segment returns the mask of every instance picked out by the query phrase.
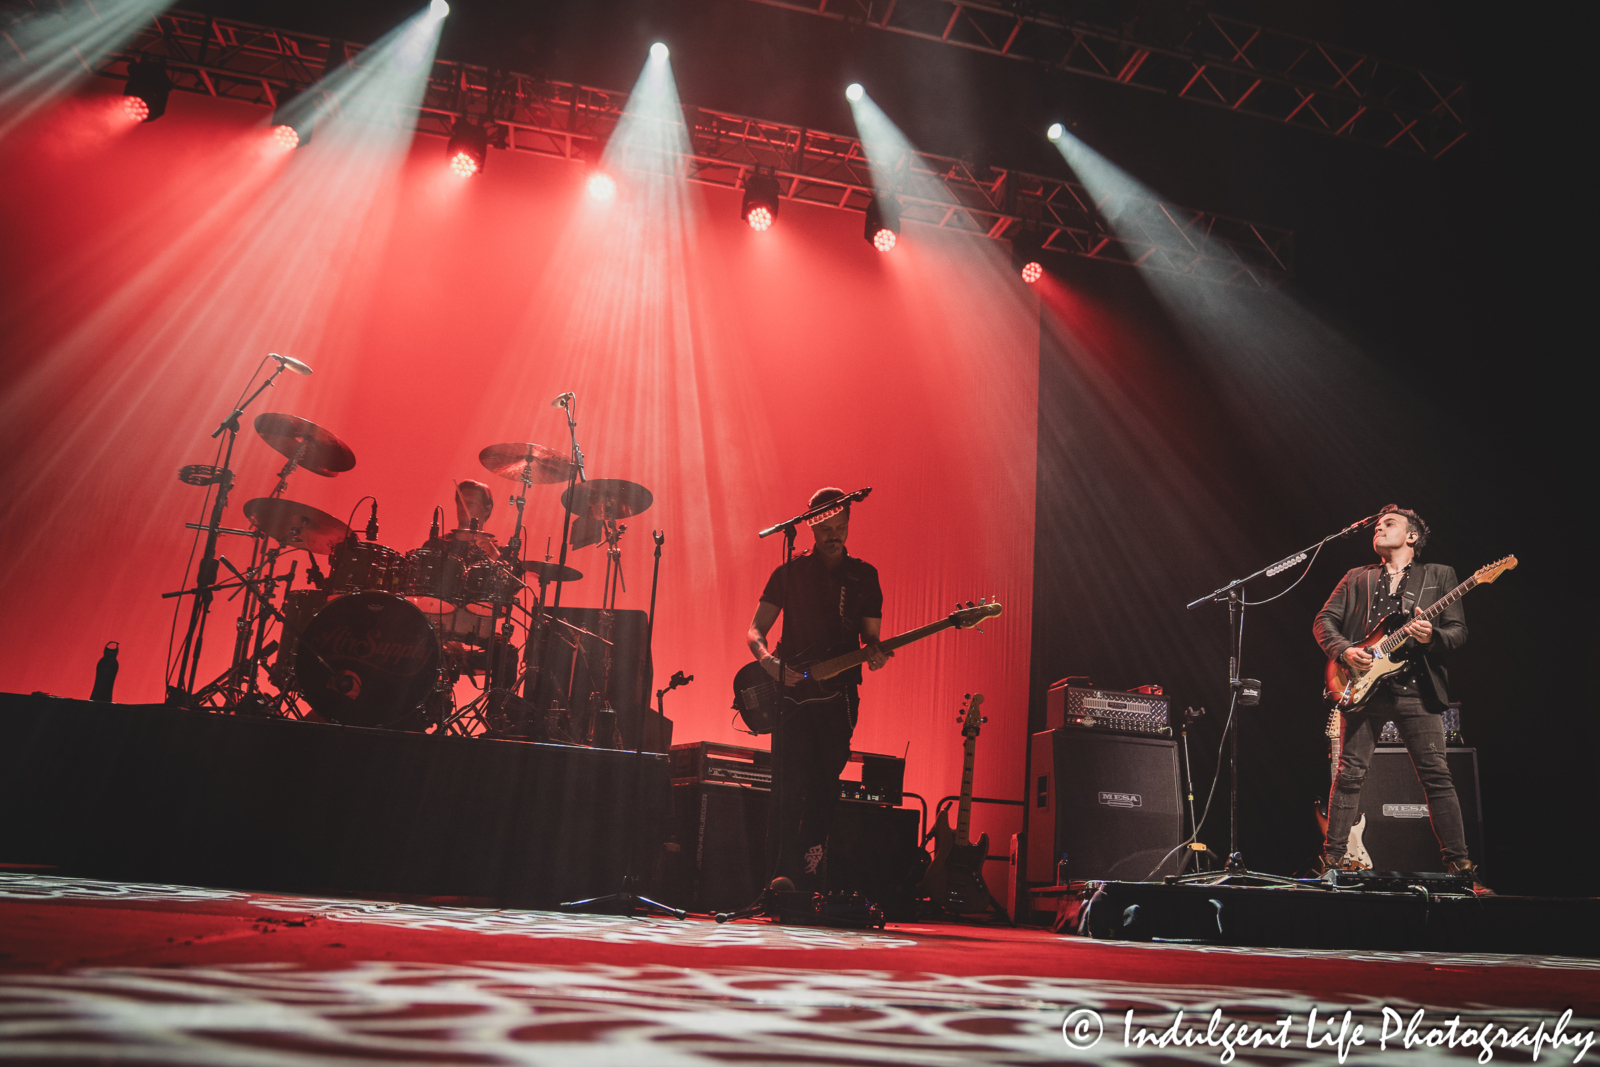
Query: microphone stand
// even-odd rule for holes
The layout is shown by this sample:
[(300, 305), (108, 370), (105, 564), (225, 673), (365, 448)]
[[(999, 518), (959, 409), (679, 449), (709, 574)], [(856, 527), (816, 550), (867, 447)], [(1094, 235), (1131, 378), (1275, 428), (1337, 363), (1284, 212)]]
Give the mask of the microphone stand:
[[(629, 841), (621, 890), (610, 894), (561, 904), (562, 909), (610, 912), (632, 915), (644, 908), (646, 914), (656, 912), (682, 919), (688, 913), (639, 894), (635, 890), (641, 881), (633, 872), (639, 847), (640, 822), (639, 809), (642, 780), (642, 749), (645, 718), (650, 708), (649, 697), (650, 679), (647, 673), (642, 681), (641, 703), (636, 716), (634, 763)], [(656, 547), (650, 606), (645, 635), (645, 651), (651, 654), (654, 620), (662, 546), (665, 540), (663, 531), (652, 531)], [(679, 671), (667, 690), (688, 682)]]
[[(1234, 580), (1186, 605), (1186, 611), (1208, 602), (1227, 602), (1229, 618), (1229, 680), (1230, 700), (1225, 730), (1229, 753), (1230, 788), (1229, 793), (1229, 855), (1222, 873), (1200, 872), (1176, 877), (1175, 882), (1197, 881), (1220, 883), (1235, 875), (1294, 884), (1294, 879), (1248, 870), (1239, 847), (1238, 822), (1238, 726), (1236, 714), (1240, 706), (1254, 706), (1259, 702), (1260, 684), (1258, 680), (1241, 677), (1242, 639), (1246, 603), (1242, 587), (1256, 578), (1276, 575), (1311, 557), (1313, 562), (1327, 542), (1356, 534), (1380, 517), (1375, 514), (1325, 537), (1298, 551), (1249, 575)], [(1199, 829), (1197, 825), (1192, 832), (1198, 837)]]
[[(564, 580), (565, 565), (568, 557), (572, 512), (570, 505), (574, 485), (581, 480), (585, 481), (584, 456), (577, 442), (573, 397), (567, 397), (561, 405), (567, 420), (572, 457), (567, 489), (563, 495), (565, 501), (563, 526), (558, 564), (562, 569), (558, 574), (552, 603), (543, 598), (545, 584), (541, 583), (540, 615), (544, 617), (538, 642), (539, 646), (536, 660), (524, 678), (524, 699), (531, 705), (537, 700), (542, 686), (547, 664), (549, 637), (555, 609), (559, 609)], [(534, 643), (531, 635), (525, 647), (525, 660)], [(519, 721), (517, 728), (525, 731), (525, 724)], [(549, 709), (535, 709), (544, 715)]]
[(240, 429), (240, 417), (255, 399), (275, 382), (288, 366), (281, 361), (271, 375), (221, 423), (210, 436), (214, 439), (226, 432), (228, 434), (223, 465), (217, 476), (217, 493), (206, 529), (207, 535), (194, 590), (195, 599), (181, 654), (176, 686), (168, 686), (167, 704), (190, 707), (197, 678), (205, 628), (217, 583), (219, 568), (217, 545), (222, 528), (222, 518), (233, 482), (231, 458)]

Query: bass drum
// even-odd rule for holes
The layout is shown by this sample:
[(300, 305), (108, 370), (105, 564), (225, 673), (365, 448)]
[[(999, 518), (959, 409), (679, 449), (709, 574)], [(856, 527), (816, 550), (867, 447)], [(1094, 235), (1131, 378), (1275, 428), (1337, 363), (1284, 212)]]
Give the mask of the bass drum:
[(367, 591), (335, 599), (311, 620), (295, 649), (294, 670), (300, 695), (324, 719), (345, 725), (420, 730), (422, 725), (420, 706), (439, 678), (441, 646), (424, 613), (403, 598)]

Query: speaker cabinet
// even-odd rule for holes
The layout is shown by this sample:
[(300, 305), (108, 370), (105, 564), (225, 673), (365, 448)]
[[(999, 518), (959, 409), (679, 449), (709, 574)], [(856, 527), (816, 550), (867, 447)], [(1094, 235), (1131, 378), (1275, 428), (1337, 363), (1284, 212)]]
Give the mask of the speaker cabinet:
[[(1361, 794), (1360, 813), (1367, 817), (1363, 841), (1377, 871), (1442, 872), (1444, 867), (1437, 838), (1433, 832), (1426, 797), (1405, 748), (1377, 748), (1372, 757)], [(1482, 819), (1476, 748), (1453, 747), (1446, 750), (1446, 759), (1460, 802), (1469, 853), (1474, 863), (1483, 863)]]
[[(673, 784), (673, 830), (683, 861), (676, 876), (669, 879), (669, 902), (702, 913), (732, 910), (748, 905), (769, 881), (766, 843), (770, 793), (743, 785), (681, 781)], [(901, 910), (922, 871), (917, 862), (920, 822), (917, 810), (841, 799), (829, 834), (828, 887), (833, 890), (856, 891), (889, 910)]]
[(1046, 731), (1032, 735), (1030, 809), (1027, 846), (1027, 878), (1031, 883), (1054, 884), (1058, 857), (1067, 853), (1070, 878), (1136, 881), (1178, 872), (1183, 858), (1180, 852), (1162, 860), (1183, 839), (1176, 741), (1067, 728)]

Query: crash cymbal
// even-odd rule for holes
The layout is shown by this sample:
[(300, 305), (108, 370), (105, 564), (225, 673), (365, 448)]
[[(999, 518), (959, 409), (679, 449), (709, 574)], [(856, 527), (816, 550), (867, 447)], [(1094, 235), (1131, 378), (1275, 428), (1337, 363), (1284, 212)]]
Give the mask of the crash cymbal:
[(621, 479), (595, 479), (576, 485), (563, 493), (561, 500), (574, 514), (600, 520), (615, 520), (639, 514), (648, 509), (653, 502), (653, 495), (644, 486)]
[(524, 469), (529, 473), (532, 483), (539, 484), (557, 483), (569, 480), (572, 472), (572, 464), (566, 455), (548, 447), (533, 443), (505, 443), (485, 447), (479, 454), (480, 463), (493, 474), (514, 481), (522, 481)]
[(350, 529), (344, 522), (316, 508), (289, 500), (270, 498), (256, 498), (244, 503), (243, 511), (252, 524), (288, 548), (303, 548), (312, 553), (325, 554), (350, 534)]
[(353, 451), (335, 435), (307, 420), (287, 414), (270, 412), (258, 415), (254, 421), (254, 427), (259, 436), (275, 450), (292, 459), (299, 453), (299, 465), (308, 471), (326, 477), (333, 477), (336, 473), (351, 470), (356, 461)]
[(524, 571), (526, 581), (537, 583), (542, 580), (547, 583), (552, 583), (557, 581), (572, 582), (579, 580), (583, 577), (582, 573), (570, 567), (565, 567), (556, 563), (541, 561), (527, 561), (522, 564)]

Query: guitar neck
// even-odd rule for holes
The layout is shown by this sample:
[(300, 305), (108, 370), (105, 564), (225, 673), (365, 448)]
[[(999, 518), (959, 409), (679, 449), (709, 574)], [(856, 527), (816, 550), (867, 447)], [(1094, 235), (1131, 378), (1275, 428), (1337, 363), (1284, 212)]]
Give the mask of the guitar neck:
[[(870, 648), (865, 647), (822, 662), (812, 667), (808, 673), (815, 679), (826, 679), (865, 662), (870, 657)], [(945, 618), (880, 642), (879, 646), (886, 652), (890, 652), (930, 636), (954, 625), (950, 619)]]
[[(1430, 622), (1477, 585), (1478, 581), (1475, 575), (1470, 576), (1451, 591), (1424, 611), (1421, 617)], [(1380, 651), (1385, 655), (1397, 650), (1409, 637), (1397, 631), (1383, 639), (1379, 646)]]
[(976, 736), (968, 736), (964, 746), (964, 764), (957, 824), (955, 836), (957, 841), (962, 842), (970, 841), (969, 835), (973, 774), (975, 758)]

